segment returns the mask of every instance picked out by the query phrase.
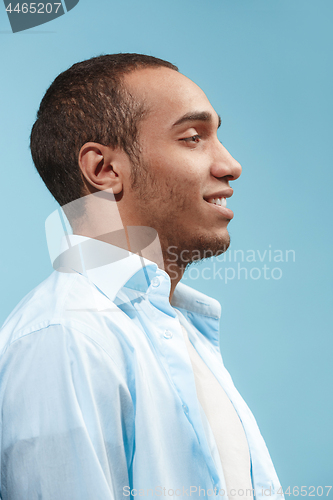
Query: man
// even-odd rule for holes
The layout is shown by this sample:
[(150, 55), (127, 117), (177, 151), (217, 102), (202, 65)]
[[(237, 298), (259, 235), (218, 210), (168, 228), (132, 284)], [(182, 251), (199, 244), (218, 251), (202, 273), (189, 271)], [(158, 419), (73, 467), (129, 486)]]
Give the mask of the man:
[[(234, 214), (225, 204), (233, 192), (229, 182), (238, 178), (242, 170), (216, 137), (220, 119), (200, 88), (166, 61), (138, 54), (120, 54), (103, 56), (79, 63), (57, 77), (43, 98), (31, 136), (31, 149), (34, 162), (46, 185), (65, 211), (75, 234), (65, 236), (53, 259), (54, 273), (23, 300), (7, 320), (1, 332), (1, 401), (2, 423), (1, 460), (1, 499), (116, 499), (139, 496), (254, 498), (279, 496), (279, 482), (255, 420), (235, 388), (221, 360), (218, 341), (220, 308), (218, 302), (180, 283), (186, 264), (227, 250), (230, 241), (227, 227)], [(49, 242), (53, 238), (61, 216), (55, 212), (48, 221)]]

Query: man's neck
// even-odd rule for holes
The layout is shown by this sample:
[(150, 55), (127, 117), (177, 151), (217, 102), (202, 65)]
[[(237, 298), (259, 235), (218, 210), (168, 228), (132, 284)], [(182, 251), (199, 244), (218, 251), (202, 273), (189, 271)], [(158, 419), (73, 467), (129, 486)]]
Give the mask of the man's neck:
[(151, 228), (140, 226), (129, 226), (129, 227), (99, 235), (94, 234), (86, 228), (81, 227), (75, 231), (75, 234), (96, 239), (139, 255), (142, 257), (155, 263), (169, 275), (171, 283), (169, 301), (171, 302), (174, 291), (177, 285), (182, 278), (185, 268), (180, 268), (176, 262), (163, 258), (163, 252), (156, 231)]

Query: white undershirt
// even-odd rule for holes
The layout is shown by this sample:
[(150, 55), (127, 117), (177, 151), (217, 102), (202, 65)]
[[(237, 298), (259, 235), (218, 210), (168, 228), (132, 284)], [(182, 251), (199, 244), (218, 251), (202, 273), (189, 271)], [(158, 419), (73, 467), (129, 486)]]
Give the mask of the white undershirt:
[(252, 485), (250, 468), (251, 466), (249, 449), (245, 433), (241, 422), (229, 398), (211, 371), (199, 355), (189, 339), (186, 329), (182, 326), (185, 342), (191, 362), (194, 374), (198, 399), (206, 416), (212, 431), (218, 450), (226, 483), (229, 500), (249, 500), (253, 498), (252, 491)]

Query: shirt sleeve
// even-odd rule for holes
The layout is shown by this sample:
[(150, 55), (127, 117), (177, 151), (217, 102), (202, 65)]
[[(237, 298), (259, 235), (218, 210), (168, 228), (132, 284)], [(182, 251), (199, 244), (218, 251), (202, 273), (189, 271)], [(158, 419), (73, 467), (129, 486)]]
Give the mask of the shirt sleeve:
[(6, 500), (107, 500), (124, 498), (124, 487), (129, 486), (134, 437), (134, 413), (132, 397), (124, 377), (111, 357), (89, 337), (72, 328), (55, 325), (26, 335), (13, 343), (2, 358), (0, 364), (2, 428), (1, 447), (1, 499)]

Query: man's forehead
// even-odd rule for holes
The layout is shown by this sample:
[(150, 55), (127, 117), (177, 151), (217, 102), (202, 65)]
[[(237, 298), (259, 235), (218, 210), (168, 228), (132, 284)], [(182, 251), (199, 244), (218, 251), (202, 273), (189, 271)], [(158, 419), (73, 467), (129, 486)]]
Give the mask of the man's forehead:
[(162, 89), (171, 85), (181, 86), (191, 85), (196, 86), (196, 84), (187, 77), (179, 72), (162, 66), (156, 66), (158, 67), (140, 68), (132, 71), (126, 74), (124, 77), (125, 84), (133, 89), (142, 90), (153, 89), (157, 91)]
[(182, 117), (185, 113), (190, 113), (194, 110), (200, 110), (209, 114), (216, 116), (215, 112), (202, 89), (191, 80), (177, 71), (162, 67), (136, 70), (125, 76), (124, 83), (133, 96), (145, 103), (149, 109), (150, 115), (170, 115)]

